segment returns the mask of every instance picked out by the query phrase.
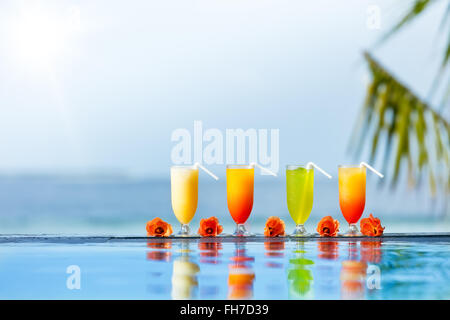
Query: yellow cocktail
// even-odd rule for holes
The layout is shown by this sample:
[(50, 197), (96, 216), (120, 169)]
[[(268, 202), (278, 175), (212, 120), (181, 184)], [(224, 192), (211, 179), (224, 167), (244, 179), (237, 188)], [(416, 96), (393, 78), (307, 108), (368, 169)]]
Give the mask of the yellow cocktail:
[(227, 202), (229, 211), (233, 219), (238, 226), (234, 235), (240, 236), (248, 234), (245, 229), (244, 223), (246, 222), (252, 210), (253, 203), (254, 181), (254, 168), (249, 165), (228, 165), (226, 170), (227, 180)]
[(307, 220), (312, 210), (313, 204), (314, 178), (314, 169), (303, 166), (299, 166), (289, 165), (286, 170), (286, 182), (287, 204), (290, 215), (296, 224), (296, 228), (293, 235), (296, 236), (305, 236), (307, 233), (304, 224)]
[(190, 234), (189, 223), (193, 218), (197, 209), (198, 195), (198, 181), (199, 169), (195, 166), (171, 166), (171, 192), (172, 208), (176, 217), (182, 226), (179, 235), (185, 236)]
[(344, 217), (349, 224), (349, 230), (346, 236), (355, 236), (360, 235), (356, 224), (363, 213), (365, 205), (366, 181), (366, 167), (358, 166), (339, 166), (338, 170), (339, 184), (339, 199), (340, 207)]

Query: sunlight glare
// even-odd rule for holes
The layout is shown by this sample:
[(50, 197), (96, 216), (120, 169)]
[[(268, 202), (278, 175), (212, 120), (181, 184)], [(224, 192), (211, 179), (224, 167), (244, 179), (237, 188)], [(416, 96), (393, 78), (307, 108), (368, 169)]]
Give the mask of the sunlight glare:
[(26, 64), (30, 67), (43, 68), (49, 67), (70, 49), (68, 40), (73, 33), (79, 30), (79, 10), (76, 8), (71, 8), (68, 15), (53, 15), (40, 9), (28, 10), (22, 12), (15, 17), (10, 28), (13, 46), (14, 54), (21, 64)]

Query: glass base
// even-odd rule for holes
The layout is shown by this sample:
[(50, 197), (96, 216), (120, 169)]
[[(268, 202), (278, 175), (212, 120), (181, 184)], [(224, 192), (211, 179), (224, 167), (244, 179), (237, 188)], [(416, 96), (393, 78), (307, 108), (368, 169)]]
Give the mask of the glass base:
[(244, 237), (252, 236), (253, 234), (246, 230), (246, 228), (244, 224), (238, 224), (237, 223), (235, 233), (234, 231), (233, 236)]
[(298, 224), (300, 225), (296, 225), (296, 227), (293, 233), (292, 234), (293, 237), (303, 237), (310, 236), (310, 235), (306, 230), (306, 229), (303, 224)]
[(343, 236), (348, 237), (359, 237), (363, 235), (359, 232), (357, 225), (355, 224), (357, 223), (352, 223), (354, 224), (349, 224), (349, 228), (347, 232), (348, 233), (343, 234)]
[(181, 229), (176, 235), (176, 236), (181, 237), (190, 237), (194, 235), (192, 234), (191, 233), (190, 228), (188, 224), (181, 224)]

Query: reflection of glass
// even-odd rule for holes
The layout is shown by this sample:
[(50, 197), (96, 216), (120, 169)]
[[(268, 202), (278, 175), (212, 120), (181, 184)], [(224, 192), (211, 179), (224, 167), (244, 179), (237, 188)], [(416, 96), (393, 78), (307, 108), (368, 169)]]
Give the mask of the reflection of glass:
[(251, 213), (253, 204), (254, 182), (254, 168), (249, 165), (227, 165), (226, 173), (227, 177), (227, 202), (229, 211), (233, 219), (237, 225), (234, 235), (239, 236), (248, 236), (249, 234), (244, 225)]
[(182, 243), (181, 256), (175, 260), (173, 264), (172, 283), (172, 299), (192, 299), (198, 286), (197, 275), (199, 273), (200, 269), (198, 265), (190, 260), (189, 254), (189, 250), (186, 243)]
[(358, 246), (357, 242), (349, 241), (348, 244), (348, 260), (357, 260), (358, 256)]
[(289, 261), (288, 276), (288, 280), (289, 288), (288, 295), (290, 299), (311, 299), (314, 297), (314, 293), (312, 289), (313, 280), (313, 276), (312, 272), (310, 268), (315, 263), (313, 261), (304, 257), (305, 252), (303, 249), (303, 243), (297, 243), (297, 249), (292, 253), (294, 253), (293, 257)]
[(365, 204), (366, 182), (366, 167), (354, 166), (339, 166), (338, 170), (339, 182), (339, 199), (340, 207), (344, 217), (349, 224), (349, 229), (345, 236), (357, 236), (361, 235), (359, 232), (356, 224), (360, 218), (364, 210)]
[(296, 225), (296, 228), (293, 234), (295, 236), (308, 236), (304, 224), (308, 219), (312, 209), (313, 205), (314, 172), (313, 168), (308, 169), (303, 166), (288, 165), (286, 171), (286, 181), (287, 203), (289, 212)]
[(338, 258), (339, 254), (338, 249), (339, 251), (339, 245), (337, 241), (318, 241), (318, 249), (319, 253), (318, 257), (324, 259), (331, 260), (335, 260)]
[(181, 231), (177, 234), (180, 236), (186, 236), (190, 235), (189, 223), (193, 218), (197, 208), (198, 196), (198, 177), (199, 171), (197, 167), (193, 166), (171, 166), (171, 190), (172, 208), (176, 217), (181, 224)]
[(162, 242), (147, 242), (147, 246), (152, 249), (154, 249), (147, 252), (147, 260), (161, 261), (170, 262), (171, 252), (167, 250), (170, 250), (172, 247), (172, 242), (169, 240)]
[(347, 260), (342, 262), (341, 277), (340, 275), (341, 285), (341, 298), (351, 300), (364, 299), (364, 292), (367, 266), (365, 262), (351, 260)]
[(245, 251), (244, 244), (237, 243), (237, 248), (234, 256), (230, 258), (232, 262), (229, 266), (228, 285), (228, 299), (251, 299), (253, 295), (253, 283), (255, 278), (255, 274), (252, 267), (250, 263), (254, 261), (254, 258), (247, 256)]

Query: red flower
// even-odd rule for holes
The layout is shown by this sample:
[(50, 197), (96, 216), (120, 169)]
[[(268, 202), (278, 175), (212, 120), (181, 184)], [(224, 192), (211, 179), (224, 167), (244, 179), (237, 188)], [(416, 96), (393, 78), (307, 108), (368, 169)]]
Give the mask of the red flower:
[(360, 221), (360, 225), (361, 233), (367, 236), (380, 236), (382, 235), (385, 228), (381, 226), (380, 219), (376, 218), (375, 219), (371, 213), (369, 217), (370, 218), (365, 218)]
[(149, 236), (160, 237), (167, 237), (171, 235), (173, 233), (172, 226), (168, 223), (157, 217), (152, 220), (147, 222), (146, 228), (148, 237)]
[(211, 217), (207, 219), (201, 219), (200, 224), (198, 231), (199, 234), (204, 237), (214, 237), (221, 233), (223, 231), (223, 227), (219, 224), (219, 220), (215, 217)]
[(338, 231), (339, 231), (339, 222), (331, 217), (332, 216), (327, 216), (323, 218), (322, 218), (317, 227), (317, 232), (323, 237), (332, 237), (336, 236)]
[(273, 216), (272, 216), (267, 219), (265, 226), (264, 233), (264, 234), (267, 237), (285, 236), (285, 225), (284, 221), (277, 217)]

